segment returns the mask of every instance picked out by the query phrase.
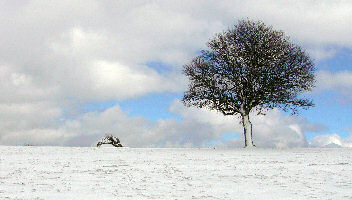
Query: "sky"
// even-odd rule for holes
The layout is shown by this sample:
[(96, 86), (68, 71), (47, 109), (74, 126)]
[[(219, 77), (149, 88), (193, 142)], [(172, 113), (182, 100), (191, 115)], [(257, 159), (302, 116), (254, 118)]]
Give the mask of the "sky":
[(254, 141), (258, 147), (279, 148), (339, 146), (352, 148), (352, 2), (347, 0), (336, 1), (330, 0), (312, 1), (239, 0), (225, 1), (205, 0), (201, 2), (194, 0), (161, 1), (63, 0), (52, 1), (30, 0), (0, 1), (0, 145), (25, 145), (92, 146), (107, 133), (117, 136), (125, 146), (136, 147), (243, 147), (244, 141), (240, 121), (237, 116), (223, 116), (217, 112), (185, 106), (180, 102), (188, 82), (181, 69), (206, 46), (207, 41), (216, 34), (230, 28), (241, 19), (260, 20), (278, 30), (284, 31), (293, 42), (303, 47), (313, 59), (316, 66), (316, 87), (308, 95), (317, 105), (309, 110), (301, 110), (298, 116), (275, 109), (270, 111), (264, 116), (251, 115)]

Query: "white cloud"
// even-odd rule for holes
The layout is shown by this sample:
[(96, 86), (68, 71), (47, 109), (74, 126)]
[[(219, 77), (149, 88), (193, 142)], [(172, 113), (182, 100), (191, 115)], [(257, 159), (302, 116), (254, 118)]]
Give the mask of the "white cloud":
[(105, 32), (98, 30), (94, 31), (90, 30), (86, 31), (79, 27), (72, 27), (71, 29), (61, 34), (60, 36), (50, 40), (47, 42), (47, 46), (51, 49), (54, 54), (61, 55), (70, 58), (85, 58), (89, 61), (91, 56), (95, 57), (98, 56), (103, 56), (104, 53), (108, 53), (109, 49), (108, 43), (110, 42), (108, 37)]
[(317, 74), (317, 90), (320, 91), (327, 90), (331, 90), (340, 93), (346, 100), (346, 98), (352, 100), (352, 71), (343, 71), (334, 73), (327, 71), (319, 71)]
[(104, 99), (104, 97), (112, 99), (131, 98), (154, 92), (181, 92), (185, 87), (183, 78), (180, 74), (170, 73), (162, 75), (151, 69), (145, 66), (139, 66), (133, 67), (122, 65), (118, 63), (111, 63), (104, 61), (97, 61), (93, 63), (88, 72), (92, 82), (92, 93), (95, 93), (100, 99)]
[[(308, 1), (301, 2), (291, 1), (280, 2), (268, 0), (260, 3), (253, 1), (224, 1), (218, 2), (206, 1), (201, 4), (196, 1), (178, 1), (174, 2), (154, 1), (141, 1), (125, 3), (121, 2), (99, 1), (66, 1), (54, 2), (30, 1), (20, 5), (13, 3), (2, 3), (1, 10), (3, 20), (0, 26), (0, 63), (12, 66), (31, 78), (39, 87), (44, 85), (59, 88), (58, 95), (66, 97), (81, 96), (80, 90), (86, 88), (91, 82), (85, 78), (87, 72), (97, 62), (114, 63), (131, 68), (131, 72), (143, 69), (140, 73), (146, 72), (154, 74), (148, 79), (156, 79), (151, 82), (158, 82), (162, 75), (166, 80), (180, 72), (179, 70), (199, 49), (204, 47), (205, 43), (210, 37), (236, 22), (238, 18), (248, 17), (256, 19), (262, 19), (269, 24), (273, 24), (277, 28), (284, 30), (296, 40), (312, 48), (316, 58), (331, 57), (335, 49), (325, 49), (329, 45), (352, 47), (351, 35), (352, 31), (350, 24), (352, 17), (348, 11), (352, 6), (349, 1), (341, 2), (323, 1), (319, 3)], [(172, 74), (163, 74), (157, 75), (150, 69), (146, 69), (144, 64), (151, 61), (158, 61), (169, 64), (178, 69)], [(120, 99), (133, 97), (150, 92), (174, 91), (175, 84), (165, 84), (164, 89), (155, 89), (152, 83), (143, 94), (134, 89), (125, 96), (121, 93)], [(82, 95), (99, 98), (93, 90)], [(135, 83), (134, 79), (126, 79), (126, 83), (131, 85)], [(102, 86), (101, 90), (110, 89)], [(145, 83), (143, 89), (149, 86)]]
[[(103, 111), (99, 112), (94, 111), (79, 115), (75, 119), (67, 121), (49, 120), (61, 116), (55, 110), (39, 107), (38, 105), (14, 111), (15, 115), (21, 113), (23, 117), (18, 120), (12, 118), (0, 124), (4, 129), (0, 138), (0, 143), (5, 144), (23, 144), (28, 143), (36, 145), (44, 144), (78, 146), (91, 146), (106, 133), (111, 133), (119, 137), (124, 145), (135, 147), (206, 147), (210, 146), (231, 147), (243, 147), (242, 127), (238, 118), (234, 117), (226, 117), (216, 112), (202, 109), (188, 108), (183, 107), (179, 101), (175, 101), (170, 108), (171, 111), (181, 116), (183, 120), (179, 121), (174, 119), (161, 119), (155, 122), (149, 120), (142, 117), (131, 117), (126, 113), (117, 105)], [(275, 110), (264, 116), (252, 116), (254, 135), (254, 140), (258, 147), (271, 147), (276, 148), (299, 147), (306, 147), (307, 143), (304, 132), (308, 130), (319, 132), (321, 127), (310, 123), (300, 117), (282, 115), (279, 111)], [(238, 134), (238, 138), (234, 139), (224, 140), (223, 137), (229, 133)], [(2, 109), (3, 113), (9, 113), (9, 111)], [(47, 112), (41, 112), (41, 110), (47, 110)], [(21, 122), (25, 123), (20, 127)]]
[(0, 119), (1, 117), (0, 126), (1, 127), (0, 134), (0, 144), (23, 144), (29, 142), (34, 142), (40, 144), (62, 144), (62, 140), (58, 140), (54, 139), (59, 136), (65, 137), (69, 135), (65, 134), (59, 134), (58, 123), (63, 113), (62, 112), (61, 108), (58, 107), (49, 102), (36, 102), (32, 103), (16, 103), (0, 104)]
[(322, 135), (312, 138), (309, 143), (309, 146), (314, 147), (351, 147), (352, 149), (352, 141), (347, 140), (349, 139), (344, 139), (335, 133), (335, 134)]
[[(150, 121), (142, 117), (128, 117), (128, 114), (123, 112), (119, 106), (115, 106), (102, 112), (91, 112), (83, 115), (74, 121), (76, 124), (76, 129), (73, 130), (80, 133), (76, 136), (65, 142), (69, 145), (90, 145), (97, 141), (100, 137), (109, 132), (119, 137), (124, 145), (135, 147), (166, 147), (202, 146), (209, 138), (213, 138), (213, 128), (207, 125), (185, 121), (179, 122), (173, 119), (158, 120), (157, 122)], [(90, 138), (83, 142), (79, 140), (80, 138)], [(65, 128), (68, 130), (72, 130), (71, 128)]]
[(7, 134), (1, 135), (1, 143), (7, 144), (18, 145), (65, 145), (64, 141), (65, 142), (67, 138), (70, 138), (70, 134), (58, 129), (42, 128), (33, 128), (35, 129), (30, 129), (17, 131), (13, 131)]
[(289, 1), (274, 1), (270, 0), (255, 6), (252, 5), (258, 2), (254, 1), (246, 1), (244, 10), (242, 13), (246, 15), (253, 16), (267, 21), (286, 32), (297, 40), (307, 44), (318, 45), (336, 44), (344, 46), (345, 45), (351, 47), (352, 41), (350, 37), (352, 29), (347, 27), (350, 22), (351, 24), (352, 16), (350, 11), (352, 4), (350, 1), (319, 1), (318, 3), (315, 1), (297, 1), (293, 0)]
[(327, 71), (319, 71), (317, 75), (318, 77), (318, 82), (319, 80), (318, 86), (322, 88), (323, 89), (330, 89), (341, 88), (345, 87), (346, 89), (348, 88), (352, 88), (352, 72), (350, 71), (344, 71), (336, 73), (334, 73)]
[[(319, 132), (326, 129), (323, 125), (316, 124), (308, 122), (306, 118), (288, 115), (284, 115), (278, 110), (273, 110), (264, 115), (266, 116), (251, 114), (251, 120), (253, 125), (254, 139), (257, 146), (262, 147), (273, 147), (277, 148), (298, 147), (304, 147), (308, 145), (304, 132), (308, 131), (311, 132)], [(243, 129), (239, 118), (235, 116), (231, 117), (226, 117), (217, 112), (204, 109), (191, 108), (187, 108), (176, 101), (169, 110), (182, 116), (185, 121), (190, 121), (197, 122), (201, 124), (206, 124), (213, 128), (215, 131), (214, 139), (219, 140), (219, 145), (222, 146), (236, 147), (243, 146), (244, 139), (242, 134)], [(223, 142), (221, 138), (224, 134), (230, 132), (237, 133), (239, 138)]]
[(57, 87), (53, 86), (42, 85), (38, 85), (35, 81), (33, 76), (13, 67), (5, 65), (0, 65), (0, 92), (1, 90), (0, 97), (0, 106), (2, 102), (6, 104), (11, 103), (19, 103), (40, 101), (44, 101), (49, 99), (53, 100), (57, 91)]
[(339, 50), (337, 50), (333, 48), (327, 48), (316, 46), (317, 47), (312, 47), (308, 49), (308, 52), (310, 56), (311, 56), (316, 60), (325, 60), (330, 59), (334, 57), (338, 51)]

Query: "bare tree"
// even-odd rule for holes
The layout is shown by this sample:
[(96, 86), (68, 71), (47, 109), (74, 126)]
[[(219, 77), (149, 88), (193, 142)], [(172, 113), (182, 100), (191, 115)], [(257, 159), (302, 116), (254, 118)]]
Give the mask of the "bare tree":
[(245, 143), (245, 147), (251, 146), (255, 146), (252, 137), (252, 124), (249, 117), (250, 113), (263, 114), (268, 110), (276, 107), (286, 111), (292, 110), (293, 115), (297, 113), (299, 107), (306, 109), (314, 105), (312, 101), (300, 95), (310, 90), (314, 87), (315, 77), (314, 73), (315, 69), (314, 64), (306, 52), (300, 47), (292, 43), (289, 38), (281, 31), (274, 30), (271, 26), (266, 26), (262, 21), (253, 21), (248, 20), (240, 20), (233, 28), (218, 34), (206, 44), (210, 50), (204, 50), (188, 64), (184, 66), (184, 74), (190, 79), (189, 88), (185, 93), (182, 101), (187, 106), (206, 107), (212, 110), (216, 110), (225, 115), (240, 115), (244, 129)]
[(110, 144), (116, 147), (123, 147), (119, 139), (119, 138), (116, 137), (111, 134), (107, 134), (97, 143), (97, 147), (99, 147), (104, 144)]

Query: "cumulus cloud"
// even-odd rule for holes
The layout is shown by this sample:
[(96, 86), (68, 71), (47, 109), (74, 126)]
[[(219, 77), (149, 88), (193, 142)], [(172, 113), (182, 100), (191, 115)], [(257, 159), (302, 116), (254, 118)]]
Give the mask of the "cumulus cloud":
[(180, 122), (174, 119), (162, 119), (155, 122), (149, 120), (142, 117), (129, 117), (118, 105), (101, 112), (92, 111), (81, 115), (74, 120), (64, 121), (56, 127), (43, 127), (39, 128), (33, 127), (28, 127), (24, 130), (18, 129), (8, 129), (2, 132), (0, 139), (1, 143), (6, 144), (23, 144), (27, 143), (37, 145), (49, 144), (54, 145), (83, 146), (90, 146), (95, 145), (98, 140), (106, 133), (111, 133), (119, 137), (124, 145), (132, 147), (187, 147), (204, 146), (206, 141), (214, 138), (213, 128), (206, 124), (194, 123), (190, 121), (184, 121)]
[[(243, 130), (238, 117), (232, 116), (233, 117), (225, 116), (217, 112), (204, 109), (190, 108), (184, 107), (179, 101), (175, 101), (170, 107), (170, 111), (181, 116), (182, 120), (180, 121), (173, 119), (162, 119), (155, 122), (150, 121), (142, 117), (129, 117), (117, 106), (109, 109), (103, 112), (97, 112), (89, 113), (81, 117), (77, 122), (80, 125), (78, 130), (82, 130), (83, 127), (88, 128), (75, 138), (84, 137), (89, 132), (97, 138), (102, 135), (102, 130), (110, 131), (117, 134), (124, 143), (130, 146), (139, 147), (206, 147), (210, 146), (227, 147), (242, 147), (244, 140), (242, 134)], [(252, 116), (252, 120), (254, 127), (254, 140), (259, 147), (285, 148), (294, 147), (307, 147), (308, 145), (304, 131), (319, 132), (326, 129), (324, 126), (311, 123), (301, 117), (283, 115), (279, 110), (273, 110), (265, 116)], [(238, 136), (234, 139), (224, 139), (224, 136), (230, 132)]]
[(340, 94), (346, 99), (352, 100), (352, 71), (343, 71), (335, 73), (323, 70), (317, 73), (317, 84), (318, 88), (317, 89), (318, 91), (329, 90), (338, 92)]
[(330, 134), (317, 136), (311, 139), (310, 143), (309, 141), (309, 146), (314, 147), (330, 147), (334, 148), (339, 147), (352, 147), (352, 140), (351, 140), (348, 138), (344, 139), (335, 133), (336, 134)]
[[(294, 116), (289, 116), (283, 115), (279, 110), (274, 110), (263, 116), (252, 116), (253, 132), (253, 136), (256, 146), (260, 147), (281, 148), (304, 147), (308, 146), (307, 140), (305, 134), (306, 131), (320, 132), (324, 127), (315, 124), (311, 124), (302, 118)], [(223, 146), (227, 146), (228, 147), (242, 145), (244, 138), (242, 134), (242, 129), (238, 129), (237, 131), (239, 134), (239, 138), (233, 139), (219, 143)], [(313, 129), (306, 128), (310, 126), (317, 127)]]
[(180, 92), (185, 88), (184, 81), (184, 77), (178, 73), (174, 73), (160, 74), (153, 70), (145, 66), (130, 67), (116, 63), (111, 63), (104, 61), (97, 61), (93, 63), (88, 72), (93, 84), (92, 90), (97, 91), (96, 95), (100, 98), (114, 99), (118, 99), (122, 97), (127, 98), (131, 98), (145, 94), (156, 92)]
[(0, 65), (0, 92), (1, 90), (0, 97), (0, 104), (3, 103), (7, 104), (10, 103), (19, 103), (40, 101), (47, 100), (52, 99), (50, 100), (55, 100), (55, 95), (58, 88), (55, 86), (38, 85), (35, 81), (33, 76), (24, 72), (21, 70), (11, 66), (7, 65)]
[(348, 88), (352, 88), (352, 72), (350, 71), (346, 71), (335, 73), (334, 73), (327, 71), (319, 71), (317, 77), (318, 75), (319, 87), (321, 87), (323, 89), (331, 89), (345, 87), (346, 89)]
[[(252, 114), (251, 119), (253, 125), (254, 139), (255, 143), (260, 147), (284, 148), (291, 147), (306, 147), (308, 143), (306, 139), (305, 132), (320, 132), (326, 130), (326, 126), (309, 122), (303, 117), (289, 115), (285, 115), (276, 109), (269, 112), (265, 116)], [(239, 117), (233, 116), (232, 117), (224, 116), (218, 112), (195, 108), (187, 108), (176, 101), (170, 108), (171, 111), (183, 117), (184, 120), (195, 121), (203, 124), (207, 124), (215, 130), (214, 139), (218, 140), (218, 146), (235, 147), (243, 146), (243, 129)], [(237, 133), (238, 138), (226, 140), (220, 139), (228, 132)]]
[[(37, 145), (49, 144), (54, 145), (83, 146), (90, 146), (94, 145), (96, 141), (106, 133), (111, 133), (119, 137), (124, 145), (132, 147), (207, 147), (211, 146), (224, 147), (243, 147), (242, 127), (240, 121), (237, 117), (226, 117), (217, 112), (203, 109), (189, 108), (184, 107), (177, 99), (170, 107), (170, 111), (181, 116), (182, 120), (170, 119), (161, 119), (155, 122), (140, 116), (131, 117), (117, 105), (100, 112), (93, 111), (82, 114), (72, 120), (64, 120), (59, 123), (51, 121), (44, 123), (45, 119), (51, 119), (61, 116), (54, 111), (47, 113), (40, 113), (40, 108), (32, 113), (38, 113), (38, 116), (29, 115), (20, 122), (26, 122), (20, 130), (17, 124), (8, 124), (11, 128), (5, 128), (2, 132), (0, 139), (2, 144), (23, 144), (27, 143)], [(284, 148), (295, 147), (306, 147), (308, 145), (304, 131), (319, 132), (325, 127), (307, 122), (304, 118), (293, 116), (286, 116), (277, 110), (273, 110), (265, 116), (252, 116), (254, 135), (254, 140), (258, 147)], [(238, 136), (234, 138), (224, 139), (224, 138), (228, 132)], [(6, 120), (0, 126), (5, 127)], [(34, 121), (40, 123), (35, 125)], [(34, 117), (31, 122), (30, 117)], [(51, 114), (55, 116), (47, 116)]]
[[(124, 73), (146, 72), (152, 82), (166, 81), (180, 72), (180, 67), (190, 59), (205, 43), (209, 37), (235, 23), (237, 19), (245, 17), (257, 19), (262, 19), (266, 22), (286, 31), (296, 40), (314, 49), (317, 58), (329, 57), (333, 54), (333, 50), (325, 50), (326, 45), (334, 45), (351, 47), (352, 43), (350, 36), (352, 32), (350, 27), (351, 13), (347, 11), (352, 5), (349, 1), (340, 2), (323, 1), (319, 4), (309, 1), (302, 2), (290, 1), (280, 2), (268, 0), (259, 4), (252, 1), (224, 1), (220, 2), (206, 1), (201, 4), (196, 1), (178, 1), (174, 2), (154, 1), (138, 1), (129, 3), (105, 1), (78, 1), (42, 2), (33, 0), (20, 5), (12, 2), (2, 3), (1, 10), (2, 15), (1, 32), (0, 62), (22, 71), (22, 75), (30, 77), (37, 87), (46, 86), (57, 87), (55, 94), (62, 96), (100, 98), (95, 92), (106, 93), (106, 87), (95, 88), (87, 73), (98, 63), (115, 63), (116, 71), (124, 65)], [(117, 93), (111, 97), (121, 99), (139, 96), (151, 92), (175, 91), (175, 83), (156, 84), (164, 88), (155, 88), (155, 84), (138, 84), (135, 88), (141, 87), (147, 91), (131, 90), (127, 93)], [(175, 68), (172, 73), (156, 74), (157, 72), (147, 68), (144, 64), (151, 61), (166, 63)], [(136, 84), (135, 79), (126, 78), (125, 84)], [(115, 91), (120, 91), (119, 85), (115, 85)], [(180, 84), (184, 84), (183, 79), (177, 78)], [(101, 95), (103, 101), (107, 95)]]
[(204, 146), (207, 141), (215, 137), (214, 134), (214, 129), (210, 125), (189, 121), (178, 121), (174, 119), (161, 119), (155, 122), (151, 121), (140, 116), (134, 117), (129, 117), (118, 105), (101, 112), (89, 112), (70, 122), (76, 125), (69, 127), (65, 124), (63, 130), (75, 132), (75, 136), (65, 141), (66, 145), (81, 146), (87, 146), (94, 145), (96, 141), (106, 133), (111, 133), (119, 137), (124, 145), (132, 147), (189, 147)]
[(339, 50), (337, 50), (333, 48), (327, 48), (316, 46), (318, 47), (312, 47), (308, 49), (308, 52), (310, 56), (311, 56), (317, 60), (321, 61), (324, 60), (330, 59), (334, 57), (338, 51)]
[(0, 126), (1, 128), (0, 133), (0, 144), (9, 144), (24, 145), (22, 144), (33, 142), (37, 144), (62, 144), (61, 140), (55, 140), (58, 138), (69, 136), (69, 135), (62, 133), (62, 135), (58, 129), (58, 124), (62, 115), (62, 111), (60, 107), (49, 102), (35, 102), (31, 103), (16, 103), (0, 104), (0, 119), (1, 117)]

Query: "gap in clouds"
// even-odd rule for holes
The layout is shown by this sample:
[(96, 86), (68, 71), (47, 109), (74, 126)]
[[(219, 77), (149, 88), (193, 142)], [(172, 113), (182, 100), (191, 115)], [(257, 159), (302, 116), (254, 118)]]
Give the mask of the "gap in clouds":
[(169, 108), (171, 103), (178, 99), (182, 98), (182, 93), (163, 92), (165, 93), (153, 93), (131, 99), (125, 100), (94, 101), (84, 102), (86, 103), (80, 103), (74, 106), (75, 108), (70, 107), (70, 108), (63, 109), (62, 115), (60, 119), (63, 121), (67, 120), (68, 121), (73, 120), (87, 113), (94, 112), (100, 113), (105, 111), (110, 108), (117, 106), (121, 108), (123, 112), (127, 114), (128, 117), (142, 117), (149, 120), (155, 122), (159, 120), (168, 119), (174, 119), (178, 121), (182, 120), (179, 116), (171, 112), (170, 112)]
[(115, 106), (118, 102), (119, 101), (113, 100), (109, 100), (111, 101), (95, 102), (91, 102), (81, 105), (79, 111), (80, 109), (81, 113), (85, 113), (93, 111), (96, 111), (101, 112), (107, 109)]
[(352, 117), (352, 86), (352, 49), (336, 46), (327, 47), (336, 51), (333, 57), (320, 60), (316, 60), (317, 73), (317, 87), (313, 89), (313, 92), (308, 94), (315, 104), (315, 107), (311, 108), (308, 110), (302, 110), (301, 115), (307, 118), (307, 120), (313, 123), (324, 125), (325, 128), (319, 133), (307, 131), (306, 134), (309, 141), (322, 134), (329, 134), (336, 133), (343, 138), (347, 137), (350, 133), (346, 129), (346, 127), (350, 126)]
[(146, 66), (151, 68), (158, 72), (158, 73), (162, 74), (166, 72), (167, 73), (173, 72), (172, 71), (172, 69), (176, 68), (172, 65), (169, 65), (164, 63), (160, 61), (150, 61), (145, 64)]
[(178, 121), (182, 120), (179, 116), (169, 111), (170, 104), (176, 99), (180, 98), (182, 94), (180, 93), (161, 93), (159, 94), (151, 94), (144, 96), (140, 98), (127, 100), (125, 101), (119, 102), (120, 107), (126, 112), (128, 113), (128, 116), (141, 116), (145, 118), (154, 122), (164, 119), (174, 119)]
[(327, 47), (331, 50), (335, 50), (336, 52), (333, 57), (327, 58), (329, 59), (316, 60), (316, 66), (317, 66), (319, 70), (327, 70), (333, 73), (335, 73), (345, 71), (352, 71), (352, 49), (350, 48), (343, 48), (336, 46), (329, 46), (331, 47)]
[(222, 144), (228, 142), (232, 140), (239, 140), (240, 136), (243, 133), (235, 132), (225, 132), (227, 133), (222, 133), (222, 135), (220, 139), (214, 140), (213, 140), (206, 142), (206, 146), (207, 145), (211, 147), (223, 146), (222, 145)]
[[(335, 133), (339, 133), (342, 137), (346, 136), (347, 132), (342, 130), (351, 123), (352, 115), (352, 107), (337, 103), (336, 102), (336, 97), (337, 99), (336, 93), (326, 91), (318, 94), (312, 94), (311, 96), (316, 106), (307, 110), (301, 110), (300, 115), (305, 117), (310, 122), (323, 125), (321, 132), (323, 134)], [(310, 139), (316, 135), (316, 133), (312, 133), (308, 131), (306, 134), (308, 139)]]

